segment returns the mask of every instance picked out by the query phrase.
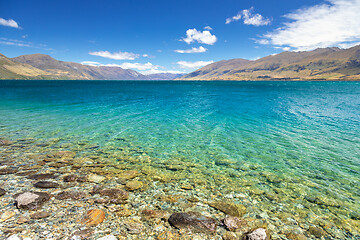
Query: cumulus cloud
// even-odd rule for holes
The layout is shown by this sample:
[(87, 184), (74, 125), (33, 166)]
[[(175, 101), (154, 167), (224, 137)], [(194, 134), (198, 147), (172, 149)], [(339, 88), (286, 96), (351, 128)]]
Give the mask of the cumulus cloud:
[(174, 50), (175, 52), (180, 53), (202, 53), (207, 51), (207, 49), (201, 46), (198, 48), (194, 47), (190, 49), (184, 50)]
[[(108, 51), (99, 51), (95, 52), (89, 52), (90, 55), (98, 56), (111, 59), (120, 60), (133, 60), (140, 57), (140, 54), (137, 54), (129, 52), (116, 52), (112, 53)], [(144, 57), (145, 57), (149, 56), (146, 54), (141, 55)]]
[(217, 37), (216, 36), (211, 34), (210, 31), (205, 30), (203, 31), (199, 31), (194, 28), (195, 29), (188, 29), (186, 32), (186, 38), (182, 38), (181, 41), (183, 41), (189, 44), (193, 42), (196, 42), (204, 44), (212, 45), (217, 41)]
[(271, 20), (263, 17), (263, 16), (257, 13), (253, 14), (254, 8), (252, 7), (249, 9), (245, 9), (241, 11), (236, 15), (230, 18), (227, 18), (225, 24), (229, 24), (232, 22), (237, 21), (241, 19), (243, 19), (243, 23), (247, 25), (261, 26), (268, 25), (271, 23)]
[(178, 67), (185, 69), (200, 68), (209, 64), (213, 63), (213, 61), (198, 61), (194, 62), (184, 61), (179, 61), (176, 63), (180, 66)]
[(7, 20), (2, 18), (0, 18), (0, 25), (10, 27), (16, 28), (20, 28), (17, 22), (11, 19)]
[(258, 40), (258, 43), (263, 44), (271, 44), (277, 46), (291, 47), (293, 49), (299, 51), (304, 51), (332, 46), (345, 47), (353, 46), (360, 43), (360, 23), (359, 19), (360, 5), (360, 0), (330, 0), (326, 3), (300, 9), (294, 12), (283, 16), (289, 20), (281, 27), (272, 32), (268, 33)]

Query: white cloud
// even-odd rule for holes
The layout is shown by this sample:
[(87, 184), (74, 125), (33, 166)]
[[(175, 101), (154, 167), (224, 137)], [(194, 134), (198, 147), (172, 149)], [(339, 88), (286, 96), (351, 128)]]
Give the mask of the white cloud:
[(178, 61), (177, 64), (178, 64), (180, 68), (184, 68), (184, 69), (188, 68), (192, 69), (190, 68), (200, 68), (209, 64), (213, 63), (213, 61), (198, 61), (194, 62), (182, 61)]
[(230, 18), (227, 18), (225, 24), (228, 24), (232, 22), (240, 20), (241, 18), (243, 19), (243, 23), (247, 25), (261, 26), (268, 25), (271, 23), (271, 20), (263, 17), (263, 16), (257, 13), (253, 14), (254, 8), (252, 7), (249, 9), (245, 9), (239, 12), (237, 15)]
[(11, 19), (7, 20), (2, 18), (0, 18), (0, 25), (10, 27), (16, 28), (20, 28), (17, 22)]
[(209, 30), (213, 30), (210, 26), (206, 26), (205, 28), (204, 26), (204, 29)]
[(199, 31), (194, 28), (195, 29), (188, 29), (186, 32), (187, 37), (185, 38), (180, 39), (188, 44), (189, 44), (196, 41), (203, 44), (213, 45), (217, 40), (217, 38), (216, 36), (211, 34), (210, 31), (204, 30), (206, 31)]
[(22, 47), (26, 47), (40, 49), (48, 51), (51, 51), (55, 49), (50, 48), (45, 44), (36, 44), (34, 43), (21, 40), (4, 38), (5, 37), (0, 37), (0, 44), (2, 45), (13, 46)]
[(88, 61), (84, 61), (80, 63), (84, 65), (96, 66), (100, 66), (102, 64), (98, 62)]
[(201, 46), (198, 48), (194, 47), (190, 49), (184, 50), (174, 50), (175, 52), (180, 53), (202, 53), (207, 51), (207, 49)]
[[(137, 54), (129, 52), (117, 52), (111, 53), (108, 51), (100, 51), (96, 52), (89, 52), (90, 55), (98, 56), (111, 59), (120, 60), (133, 60), (140, 57), (140, 54)], [(141, 55), (144, 57), (145, 57), (149, 56), (146, 54)]]
[(290, 47), (298, 51), (303, 51), (333, 46), (344, 47), (357, 45), (356, 43), (360, 42), (360, 23), (359, 19), (360, 5), (360, 0), (329, 0), (328, 3), (316, 5), (311, 7), (299, 9), (292, 13), (285, 15), (288, 20), (283, 26), (263, 36), (263, 39), (257, 42), (263, 41), (266, 45), (266, 41), (271, 44), (277, 46), (285, 46)]

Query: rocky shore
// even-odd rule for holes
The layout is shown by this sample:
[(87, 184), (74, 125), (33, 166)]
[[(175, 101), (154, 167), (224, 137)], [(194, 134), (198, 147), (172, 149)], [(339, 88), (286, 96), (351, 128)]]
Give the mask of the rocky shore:
[[(245, 188), (233, 179), (235, 186), (225, 177), (218, 175), (210, 175), (213, 182), (204, 174), (205, 170), (196, 164), (184, 161), (163, 162), (150, 158), (139, 150), (136, 156), (127, 154), (135, 149), (124, 149), (120, 152), (113, 149), (101, 149), (96, 146), (87, 146), (81, 143), (77, 145), (58, 145), (58, 140), (54, 139), (48, 142), (39, 142), (34, 139), (18, 139), (13, 141), (2, 138), (0, 144), (0, 239), (16, 240), (59, 239), (77, 240), (82, 239), (110, 240), (121, 239), (221, 239), (228, 240), (243, 239), (254, 240), (277, 239), (360, 239), (359, 213), (352, 211), (345, 212), (348, 218), (336, 217), (335, 210), (344, 213), (347, 209), (341, 207), (340, 203), (316, 196), (311, 199), (294, 199), (296, 208), (292, 209), (281, 199), (282, 195), (249, 188)], [(321, 216), (320, 211), (329, 212), (328, 217)], [(273, 176), (268, 175), (269, 181), (278, 181)], [(232, 163), (224, 162), (225, 166)]]

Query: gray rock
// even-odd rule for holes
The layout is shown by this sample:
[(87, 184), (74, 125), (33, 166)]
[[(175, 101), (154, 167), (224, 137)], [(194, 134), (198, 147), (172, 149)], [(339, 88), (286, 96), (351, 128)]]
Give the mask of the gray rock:
[(40, 208), (43, 204), (51, 198), (51, 195), (43, 192), (25, 192), (23, 193), (17, 194), (14, 196), (16, 203), (17, 207), (19, 208), (31, 210), (35, 210)]
[(244, 239), (247, 240), (264, 240), (268, 239), (266, 231), (266, 229), (262, 228), (258, 228), (251, 232), (247, 234), (246, 234)]
[(209, 217), (204, 216), (198, 213), (190, 212), (188, 213), (175, 213), (170, 216), (169, 220), (168, 220), (171, 225), (179, 229), (186, 229), (195, 232), (214, 233), (216, 232), (217, 224), (215, 220)]
[(34, 187), (39, 188), (57, 188), (61, 186), (59, 184), (55, 182), (45, 181), (40, 181), (36, 183), (35, 182)]

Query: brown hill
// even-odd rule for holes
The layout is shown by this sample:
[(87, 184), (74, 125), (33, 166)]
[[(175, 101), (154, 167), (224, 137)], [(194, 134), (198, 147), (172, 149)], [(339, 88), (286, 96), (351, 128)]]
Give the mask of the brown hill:
[(242, 59), (236, 59), (216, 62), (179, 78), (183, 80), (279, 80), (277, 79), (297, 80), (360, 80), (360, 45), (348, 49), (330, 48), (316, 49), (316, 50), (304, 52), (285, 52), (275, 55), (268, 56), (255, 61), (251, 61)]

